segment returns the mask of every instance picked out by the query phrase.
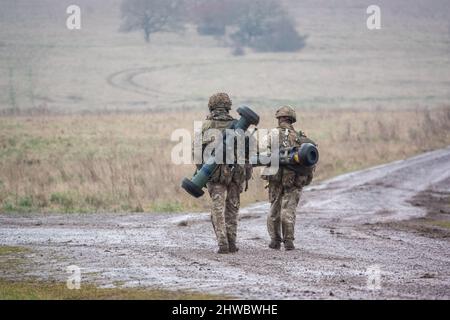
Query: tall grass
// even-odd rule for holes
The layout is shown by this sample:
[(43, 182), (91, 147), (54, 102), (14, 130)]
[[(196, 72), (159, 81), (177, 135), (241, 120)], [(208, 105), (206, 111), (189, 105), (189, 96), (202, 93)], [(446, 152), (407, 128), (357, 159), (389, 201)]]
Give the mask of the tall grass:
[[(192, 175), (195, 166), (186, 165), (176, 166), (171, 163), (170, 152), (174, 143), (170, 141), (170, 134), (174, 128), (185, 128), (193, 131), (193, 120), (201, 120), (205, 117), (194, 111), (177, 112), (173, 111), (142, 114), (52, 115), (45, 113), (39, 116), (13, 115), (0, 117), (0, 212), (68, 212), (124, 211), (129, 212), (155, 211), (207, 210), (208, 198), (195, 199), (186, 194), (180, 187), (182, 177)], [(325, 179), (335, 175), (411, 156), (418, 153), (450, 145), (450, 108), (435, 108), (396, 111), (380, 110), (375, 111), (341, 110), (299, 110), (299, 120), (296, 126), (318, 142), (321, 156), (314, 181)], [(243, 203), (265, 200), (267, 196), (263, 181), (259, 178), (257, 169), (248, 191), (243, 194)], [(262, 120), (260, 127), (269, 128), (276, 126), (272, 111), (264, 110), (260, 112)]]

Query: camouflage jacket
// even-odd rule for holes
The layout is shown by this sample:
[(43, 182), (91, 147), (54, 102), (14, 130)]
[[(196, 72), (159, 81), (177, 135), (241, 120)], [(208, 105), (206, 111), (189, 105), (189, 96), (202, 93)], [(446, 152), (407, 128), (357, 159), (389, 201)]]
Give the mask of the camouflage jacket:
[[(280, 167), (278, 171), (275, 175), (266, 176), (262, 176), (263, 179), (268, 180), (270, 184), (281, 184), (285, 187), (296, 187), (300, 188), (312, 182), (314, 167), (307, 170), (300, 174), (288, 169), (284, 167)], [(304, 143), (311, 143), (316, 144), (301, 131), (296, 131), (291, 123), (285, 122), (280, 124), (277, 128), (279, 136), (279, 148), (281, 149), (300, 146)], [(270, 142), (271, 140), (269, 137), (268, 151), (271, 151), (271, 146)]]
[[(243, 189), (243, 183), (251, 178), (252, 171), (251, 166), (234, 164), (234, 165), (223, 164), (218, 166), (209, 180), (209, 182), (216, 183), (221, 183), (227, 185), (233, 181), (241, 186), (241, 193)], [(204, 135), (207, 130), (212, 129), (220, 130), (225, 135), (225, 129), (227, 129), (235, 119), (231, 116), (226, 111), (218, 109), (219, 110), (213, 110), (207, 117), (202, 126), (202, 152), (206, 146), (214, 141), (214, 137), (205, 137)], [(203, 159), (204, 162), (207, 159)]]

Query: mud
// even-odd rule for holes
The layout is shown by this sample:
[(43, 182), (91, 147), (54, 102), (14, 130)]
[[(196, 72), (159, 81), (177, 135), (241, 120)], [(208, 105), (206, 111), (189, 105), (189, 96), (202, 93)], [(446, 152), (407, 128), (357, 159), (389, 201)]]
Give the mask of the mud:
[(434, 238), (450, 238), (450, 192), (449, 188), (450, 184), (450, 178), (446, 178), (437, 184), (432, 185), (429, 189), (422, 191), (412, 198), (409, 202), (414, 206), (423, 208), (428, 213), (424, 217), (401, 221), (389, 222), (384, 224), (383, 227), (387, 226), (399, 230), (405, 230), (417, 233), (423, 236)]
[(208, 213), (156, 214), (128, 214), (0, 215), (0, 245), (26, 246), (32, 250), (27, 256), (30, 263), (25, 274), (16, 275), (14, 270), (1, 270), (10, 278), (28, 276), (66, 281), (66, 266), (76, 265), (82, 268), (82, 281), (96, 283), (100, 286), (111, 287), (117, 285), (185, 289), (230, 295), (238, 298), (275, 299), (359, 299), (363, 298), (386, 299), (450, 298), (450, 245), (448, 237), (432, 236), (406, 228), (396, 228), (395, 224), (426, 218), (430, 205), (417, 205), (417, 197), (426, 196), (427, 190), (450, 191), (450, 147), (401, 161), (340, 176), (305, 189), (297, 214), (296, 239), (297, 250), (290, 252), (272, 250), (267, 247), (266, 216), (269, 204), (259, 203), (242, 209), (238, 235), (240, 251), (234, 255), (215, 255), (216, 245)]

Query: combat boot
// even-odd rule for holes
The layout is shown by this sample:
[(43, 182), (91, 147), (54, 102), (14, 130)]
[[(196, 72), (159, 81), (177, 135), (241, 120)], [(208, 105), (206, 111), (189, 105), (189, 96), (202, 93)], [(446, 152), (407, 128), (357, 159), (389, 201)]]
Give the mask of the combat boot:
[(278, 240), (272, 239), (269, 245), (269, 248), (279, 250), (281, 247), (281, 242)]
[(235, 242), (230, 242), (229, 245), (229, 251), (230, 253), (234, 253), (239, 251), (239, 249), (236, 245)]
[(285, 240), (284, 242), (284, 246), (286, 251), (292, 250), (296, 249), (295, 248), (293, 241), (294, 240)]
[(229, 246), (227, 245), (219, 245), (219, 248), (217, 252), (219, 254), (226, 254), (230, 253)]

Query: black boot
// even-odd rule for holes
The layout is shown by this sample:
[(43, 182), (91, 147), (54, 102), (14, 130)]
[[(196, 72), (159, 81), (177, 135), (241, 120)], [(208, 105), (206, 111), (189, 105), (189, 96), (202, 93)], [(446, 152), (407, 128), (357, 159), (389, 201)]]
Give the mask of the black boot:
[(293, 241), (294, 240), (285, 240), (284, 242), (284, 246), (286, 251), (292, 250), (296, 249), (295, 248)]
[(269, 245), (269, 248), (279, 250), (281, 247), (281, 241), (273, 239), (272, 239)]
[(229, 251), (230, 253), (234, 253), (239, 251), (239, 248), (237, 247), (235, 242), (230, 242), (229, 245)]
[(228, 245), (219, 245), (219, 248), (217, 252), (219, 254), (226, 254), (230, 253), (230, 250)]

